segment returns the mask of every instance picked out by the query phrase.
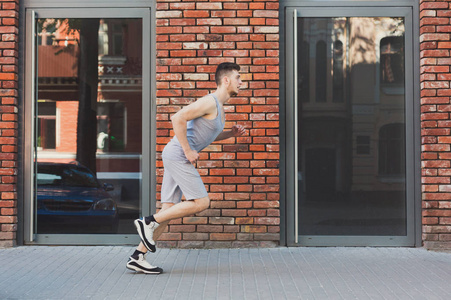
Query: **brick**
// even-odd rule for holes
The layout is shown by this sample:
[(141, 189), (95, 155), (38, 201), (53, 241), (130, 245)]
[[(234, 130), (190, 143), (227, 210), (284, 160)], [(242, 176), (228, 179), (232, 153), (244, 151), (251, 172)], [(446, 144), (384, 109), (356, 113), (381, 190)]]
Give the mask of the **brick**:
[(241, 232), (244, 233), (263, 233), (267, 231), (267, 226), (261, 225), (241, 225)]
[(183, 233), (183, 240), (196, 241), (204, 241), (209, 239), (209, 233), (201, 233), (198, 232), (194, 233)]
[[(441, 49), (445, 49), (443, 48), (447, 49), (451, 48), (451, 42), (438, 42), (438, 47), (436, 48)], [(448, 41), (449, 39), (449, 34), (446, 39), (445, 40), (445, 37), (444, 36), (445, 41), (447, 39)]]
[(196, 226), (194, 225), (170, 225), (169, 228), (170, 231), (173, 232), (195, 232), (196, 230)]
[(11, 240), (15, 239), (15, 232), (0, 232), (0, 240)]
[(280, 234), (276, 233), (263, 233), (265, 234), (260, 233), (256, 233), (255, 235), (254, 233), (254, 240), (259, 241), (279, 241), (280, 237)]
[(173, 248), (177, 247), (177, 243), (179, 242), (176, 241), (157, 241), (157, 248)]
[[(451, 200), (451, 194), (449, 193), (423, 193), (423, 200)], [(448, 181), (447, 183), (449, 183)]]
[(244, 17), (248, 18), (252, 17), (253, 13), (253, 11), (251, 10), (238, 10), (237, 13), (237, 17)]
[(451, 26), (447, 25), (449, 26), (436, 26), (436, 32), (441, 32), (439, 33), (447, 32), (447, 33), (451, 32)]
[(156, 18), (181, 18), (182, 16), (182, 11), (172, 10), (170, 11), (157, 11), (156, 14)]
[[(248, 210), (248, 215), (252, 217), (262, 217), (266, 216), (266, 211), (268, 210), (262, 209), (251, 209), (253, 210)], [(263, 224), (257, 222), (257, 219), (255, 219), (255, 224)]]
[[(205, 242), (201, 241), (193, 241), (187, 240), (185, 241), (178, 241), (177, 243), (177, 247), (183, 249), (195, 249), (204, 248), (205, 246)], [(169, 248), (171, 247), (167, 247), (165, 248)]]
[(222, 25), (222, 20), (219, 18), (209, 18), (207, 19), (198, 19), (196, 20), (196, 24), (201, 26), (204, 25), (214, 25), (218, 26)]
[(449, 51), (447, 50), (425, 50), (420, 52), (420, 56), (421, 58), (426, 57), (448, 57), (449, 55)]
[(247, 215), (247, 210), (245, 209), (223, 209), (222, 212), (222, 216), (227, 217), (243, 217)]
[(223, 224), (233, 225), (234, 223), (234, 218), (232, 217), (210, 217), (209, 219), (209, 223), (212, 224), (220, 224), (225, 225)]
[(440, 73), (445, 73), (449, 72), (449, 66), (423, 66), (425, 67), (421, 67), (421, 72)]
[(182, 236), (182, 234), (180, 233), (176, 233), (164, 232), (160, 235), (159, 240), (172, 241), (176, 241), (181, 240)]
[(235, 240), (236, 238), (236, 234), (234, 233), (211, 233), (210, 236), (210, 240), (213, 241), (218, 241), (231, 240)]
[(209, 249), (210, 248), (214, 249), (217, 248), (221, 249), (224, 248), (231, 248), (232, 244), (232, 242), (230, 241), (206, 241), (205, 244), (205, 248)]
[[(220, 216), (221, 213), (219, 209), (208, 209), (196, 214), (196, 216), (203, 217), (201, 216), (212, 217), (216, 217)], [(213, 193), (208, 194), (211, 196), (212, 194)]]
[(204, 232), (208, 233), (213, 232), (223, 232), (223, 226), (221, 225), (198, 225), (197, 228), (197, 232)]
[(239, 240), (237, 241), (233, 241), (232, 244), (232, 248), (255, 248), (259, 247), (259, 243), (257, 242), (246, 240)]
[(279, 13), (278, 10), (255, 10), (253, 16), (253, 17), (260, 18), (277, 18), (279, 17)]
[(431, 10), (436, 9), (444, 9), (448, 8), (448, 3), (444, 2), (422, 2), (420, 5), (420, 10), (427, 10), (427, 9)]
[(420, 26), (429, 25), (445, 25), (449, 24), (449, 18), (445, 18), (435, 17), (433, 18), (424, 18), (420, 20)]
[(221, 11), (211, 11), (211, 17), (214, 18), (232, 18), (236, 17), (236, 11), (228, 11), (225, 10)]
[(191, 10), (195, 9), (195, 3), (193, 2), (191, 3), (170, 3), (169, 6), (171, 10)]
[(437, 225), (432, 226), (426, 225), (427, 226), (423, 226), (423, 232), (428, 233), (447, 233), (451, 232), (451, 226), (435, 226)]
[(247, 18), (225, 18), (223, 22), (224, 22), (224, 25), (248, 25), (249, 23), (249, 19)]
[(207, 10), (186, 10), (183, 12), (183, 16), (186, 18), (206, 18), (210, 17), (210, 12)]
[(433, 17), (437, 16), (437, 11), (435, 10), (422, 10), (420, 13), (420, 18), (427, 17)]
[(0, 223), (4, 224), (5, 223), (17, 223), (17, 217), (13, 216), (0, 216)]
[(256, 209), (263, 208), (278, 208), (279, 206), (279, 202), (277, 201), (256, 201), (258, 202), (254, 202), (254, 208), (258, 208)]
[(171, 34), (182, 33), (182, 27), (178, 26), (168, 26), (166, 27), (157, 27), (156, 30), (157, 35), (160, 34)]
[(206, 217), (184, 217), (183, 220), (183, 224), (207, 224), (208, 222), (208, 218)]
[(224, 3), (224, 9), (227, 10), (245, 10), (249, 9), (249, 5), (246, 3)]
[(196, 3), (196, 9), (199, 10), (221, 10), (222, 8), (222, 3)]

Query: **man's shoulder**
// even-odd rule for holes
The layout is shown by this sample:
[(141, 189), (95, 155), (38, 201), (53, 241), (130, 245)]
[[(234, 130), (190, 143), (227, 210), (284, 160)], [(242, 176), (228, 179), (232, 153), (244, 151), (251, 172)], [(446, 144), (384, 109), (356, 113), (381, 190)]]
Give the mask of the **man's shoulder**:
[(202, 97), (195, 101), (196, 104), (201, 105), (205, 108), (209, 110), (215, 110), (216, 108), (216, 102), (214, 98), (211, 94), (209, 94), (207, 95)]
[(212, 94), (208, 94), (198, 99), (197, 101), (213, 103), (215, 103), (215, 100), (213, 95)]

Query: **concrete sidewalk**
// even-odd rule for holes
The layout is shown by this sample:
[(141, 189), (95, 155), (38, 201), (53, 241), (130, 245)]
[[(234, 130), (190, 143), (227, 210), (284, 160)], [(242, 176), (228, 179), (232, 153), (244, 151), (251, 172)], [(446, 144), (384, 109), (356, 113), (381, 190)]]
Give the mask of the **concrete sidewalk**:
[(437, 253), (415, 248), (297, 248), (192, 250), (170, 249), (158, 249), (155, 254), (149, 254), (148, 261), (163, 268), (165, 273), (158, 275), (137, 274), (124, 268), (127, 259), (134, 249), (128, 246), (94, 247), (71, 246), (65, 247), (31, 246), (0, 250), (0, 299), (280, 299), (451, 299), (451, 253)]

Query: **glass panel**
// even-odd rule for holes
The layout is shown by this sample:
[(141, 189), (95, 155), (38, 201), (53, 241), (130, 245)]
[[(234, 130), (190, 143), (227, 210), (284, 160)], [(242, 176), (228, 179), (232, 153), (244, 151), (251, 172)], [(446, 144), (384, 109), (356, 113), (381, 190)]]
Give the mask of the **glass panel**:
[(404, 35), (405, 30), (403, 18), (376, 17), (372, 18), (337, 18), (298, 18), (298, 92), (300, 96), (298, 105), (299, 135), (298, 151), (299, 155), (299, 235), (386, 236), (406, 236), (405, 112)]
[(135, 233), (132, 220), (139, 217), (141, 198), (142, 112), (142, 19), (37, 19), (38, 82), (36, 110), (36, 188), (35, 194), (37, 221), (36, 233), (79, 233), (83, 234), (100, 233), (117, 233), (122, 234)]

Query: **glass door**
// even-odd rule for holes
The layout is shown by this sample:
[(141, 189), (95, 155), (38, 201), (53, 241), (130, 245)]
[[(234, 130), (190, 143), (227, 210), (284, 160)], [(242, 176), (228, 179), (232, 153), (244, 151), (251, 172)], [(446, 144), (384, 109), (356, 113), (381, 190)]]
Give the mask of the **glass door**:
[(287, 69), (287, 77), (291, 77), (292, 102), (289, 111), (294, 112), (291, 134), (293, 138), (291, 154), (295, 163), (292, 173), (294, 208), (293, 225), (294, 241), (301, 245), (413, 245), (413, 197), (410, 188), (412, 184), (412, 163), (408, 165), (413, 138), (407, 132), (412, 125), (412, 58), (411, 11), (402, 9), (378, 10), (330, 10), (326, 13), (304, 8), (299, 10), (293, 9), (286, 15), (293, 20), (286, 36), (292, 35), (292, 45), (288, 47), (288, 61), (292, 60), (294, 66)]
[(28, 13), (33, 35), (28, 35), (30, 41), (30, 59), (28, 63), (32, 69), (29, 106), (32, 110), (32, 133), (29, 137), (30, 146), (30, 219), (29, 228), (31, 241), (47, 243), (74, 243), (78, 240), (90, 240), (94, 243), (121, 241), (136, 233), (132, 221), (149, 211), (149, 138), (150, 113), (148, 84), (149, 80), (149, 52), (149, 37), (143, 34), (149, 27), (149, 13), (145, 10), (52, 10), (48, 9)]

